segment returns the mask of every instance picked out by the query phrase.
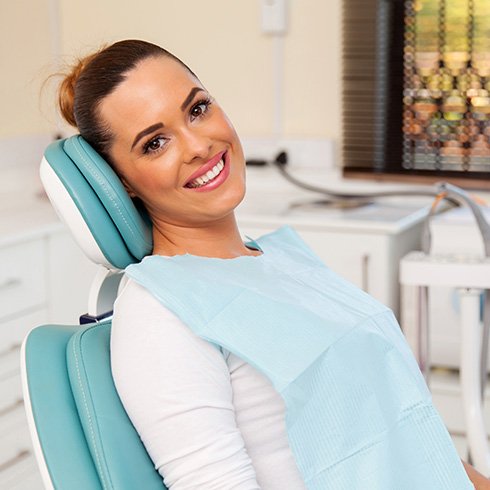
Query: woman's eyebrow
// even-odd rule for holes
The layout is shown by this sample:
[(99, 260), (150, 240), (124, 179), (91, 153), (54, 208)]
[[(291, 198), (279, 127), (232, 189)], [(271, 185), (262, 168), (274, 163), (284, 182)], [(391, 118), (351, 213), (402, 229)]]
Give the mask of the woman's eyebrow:
[(193, 87), (184, 101), (181, 106), (181, 109), (183, 112), (190, 103), (194, 97), (196, 93), (200, 91), (204, 91), (205, 90), (199, 87)]
[(141, 138), (155, 131), (156, 130), (164, 127), (164, 124), (160, 122), (152, 125), (138, 133), (135, 138), (131, 147), (131, 152), (135, 146)]

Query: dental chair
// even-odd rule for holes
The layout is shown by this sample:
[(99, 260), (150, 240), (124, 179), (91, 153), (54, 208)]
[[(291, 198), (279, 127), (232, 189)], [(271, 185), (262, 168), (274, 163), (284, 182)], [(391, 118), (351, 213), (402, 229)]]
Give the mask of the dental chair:
[(113, 383), (110, 365), (110, 349), (111, 311), (120, 283), (123, 269), (131, 263), (138, 262), (152, 250), (151, 227), (143, 210), (137, 208), (108, 164), (79, 136), (53, 142), (47, 149), (41, 164), (41, 178), (51, 201), (62, 220), (66, 223), (88, 257), (101, 266), (101, 271), (95, 278), (89, 295), (88, 314), (81, 316), (82, 326), (64, 325), (47, 325), (34, 328), (23, 341), (21, 365), (24, 400), (34, 449), (45, 487), (49, 489), (74, 490), (114, 489), (121, 490), (161, 490), (166, 488), (122, 406)]

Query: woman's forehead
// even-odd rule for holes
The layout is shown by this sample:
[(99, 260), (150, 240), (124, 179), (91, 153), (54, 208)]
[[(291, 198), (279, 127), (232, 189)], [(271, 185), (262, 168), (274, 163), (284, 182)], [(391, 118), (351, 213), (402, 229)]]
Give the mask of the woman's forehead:
[(101, 102), (100, 111), (102, 118), (111, 126), (121, 128), (126, 127), (138, 127), (145, 124), (161, 121), (162, 114), (171, 114), (175, 111), (180, 111), (180, 107), (194, 87), (202, 87), (199, 81), (180, 63), (168, 57), (159, 57), (143, 60), (135, 68), (128, 72), (123, 82)]
[(142, 61), (126, 74), (124, 81), (116, 88), (113, 94), (128, 98), (141, 98), (158, 95), (162, 97), (167, 97), (171, 100), (177, 95), (187, 93), (190, 86), (200, 85), (199, 81), (181, 64), (177, 61), (168, 57), (159, 57), (157, 58), (150, 58)]

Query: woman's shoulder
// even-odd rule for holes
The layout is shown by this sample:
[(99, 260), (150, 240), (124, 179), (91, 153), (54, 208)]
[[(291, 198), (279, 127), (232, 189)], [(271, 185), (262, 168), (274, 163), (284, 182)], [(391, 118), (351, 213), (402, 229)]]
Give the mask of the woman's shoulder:
[(112, 332), (111, 337), (124, 338), (133, 338), (137, 336), (145, 336), (150, 339), (163, 336), (167, 338), (187, 338), (187, 340), (195, 341), (194, 336), (191, 331), (177, 315), (159, 301), (147, 288), (128, 278), (115, 302), (112, 320)]
[(178, 317), (165, 306), (149, 291), (135, 281), (129, 278), (125, 279), (125, 283), (114, 304), (113, 318), (112, 323), (112, 330), (120, 331), (126, 328), (134, 329), (136, 324), (140, 328), (151, 328), (152, 325), (165, 325), (167, 329), (172, 328), (182, 328), (182, 323)]
[(111, 336), (111, 343), (113, 347), (122, 345), (131, 346), (142, 343), (146, 345), (153, 343), (157, 345), (163, 342), (168, 346), (173, 346), (180, 349), (198, 349), (205, 355), (210, 355), (214, 358), (217, 350), (215, 346), (198, 336), (173, 312), (159, 301), (150, 291), (133, 280), (129, 278), (124, 285), (115, 302), (113, 314)]
[(134, 280), (127, 276), (122, 279), (124, 281), (124, 285), (118, 295), (114, 305), (114, 312), (122, 308), (141, 302), (146, 305), (151, 305), (152, 303), (161, 304), (156, 299), (149, 291)]

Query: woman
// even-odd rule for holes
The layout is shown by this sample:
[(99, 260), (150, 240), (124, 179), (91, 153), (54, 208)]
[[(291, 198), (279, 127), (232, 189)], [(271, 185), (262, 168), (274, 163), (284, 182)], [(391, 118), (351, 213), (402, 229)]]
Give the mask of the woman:
[[(243, 198), (245, 190), (245, 161), (239, 139), (227, 117), (190, 69), (166, 50), (142, 41), (121, 41), (81, 61), (61, 84), (60, 107), (67, 121), (77, 127), (81, 134), (115, 169), (130, 196), (141, 201), (147, 210), (153, 225), (154, 256), (164, 268), (155, 274), (156, 288), (160, 286), (178, 298), (174, 310), (143, 280), (138, 280), (143, 269), (128, 272), (131, 278), (115, 304), (111, 344), (113, 375), (121, 400), (158, 470), (169, 488), (236, 489), (369, 488), (410, 488), (402, 481), (410, 475), (397, 475), (387, 469), (377, 467), (375, 473), (390, 474), (383, 487), (365, 486), (356, 478), (347, 480), (345, 470), (339, 482), (323, 486), (306, 481), (303, 460), (293, 453), (286, 423), (285, 402), (263, 372), (240, 358), (235, 351), (196, 333), (186, 315), (198, 315), (191, 302), (204, 297), (208, 303), (219, 303), (227, 293), (227, 283), (219, 274), (222, 267), (241, 265), (243, 278), (261, 264), (260, 260), (271, 251), (259, 244), (270, 244), (272, 240), (242, 243), (233, 211)], [(207, 289), (205, 280), (216, 272), (216, 281), (226, 284), (214, 298)], [(486, 480), (467, 466), (469, 477), (478, 488), (486, 488)], [(183, 274), (172, 279), (171, 266), (187, 264)], [(374, 472), (363, 468), (363, 478)], [(240, 315), (254, 314), (242, 308)], [(314, 260), (306, 250), (305, 260)], [(328, 441), (321, 441), (322, 448), (328, 447)], [(179, 316), (180, 303), (185, 305)]]

